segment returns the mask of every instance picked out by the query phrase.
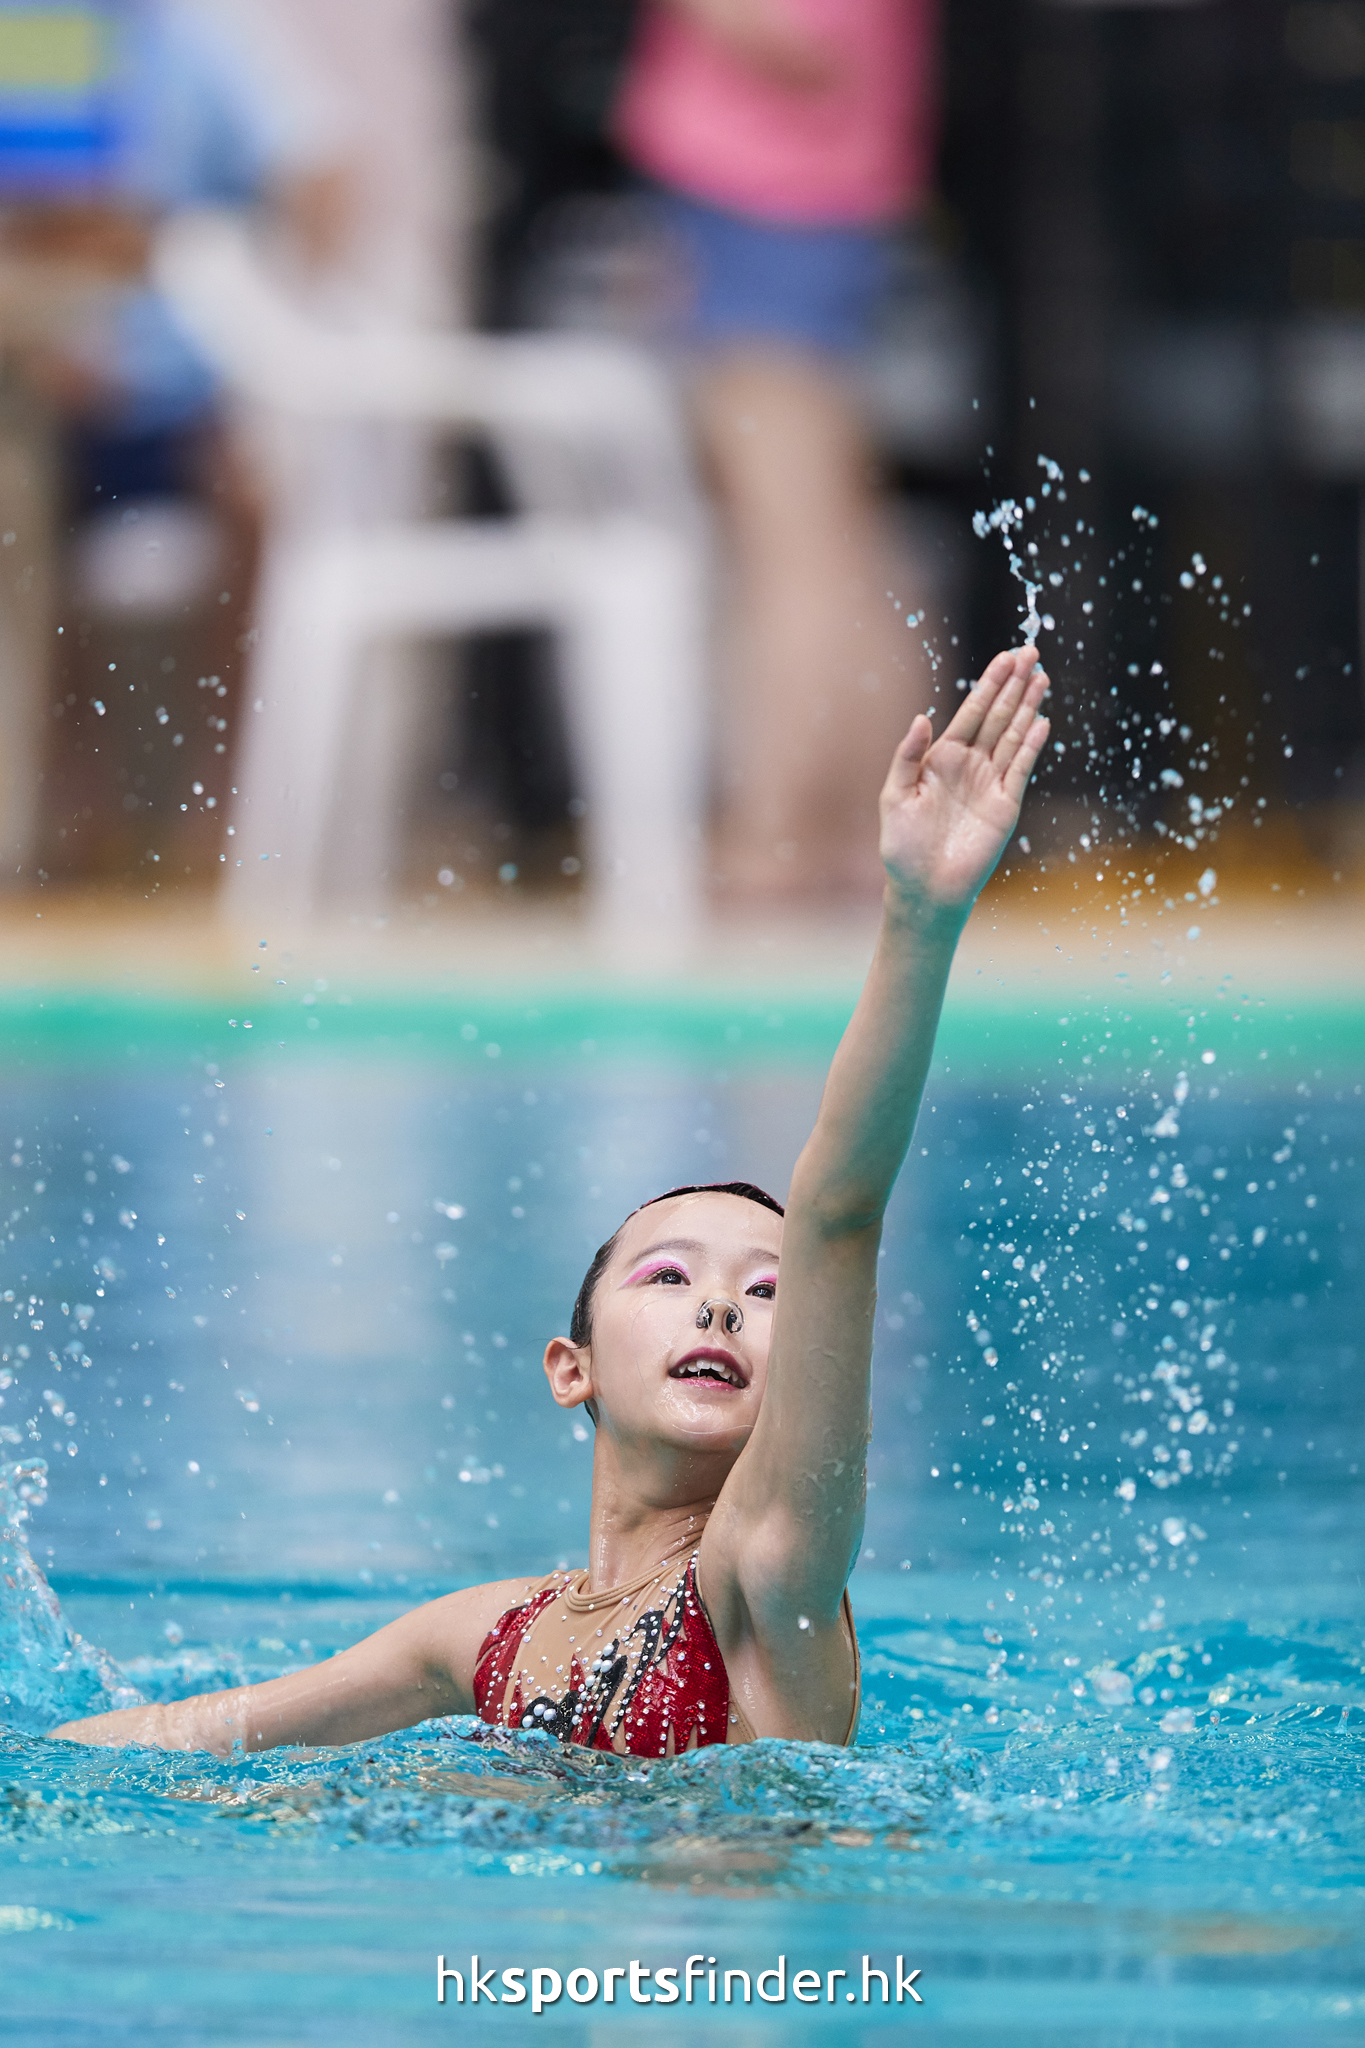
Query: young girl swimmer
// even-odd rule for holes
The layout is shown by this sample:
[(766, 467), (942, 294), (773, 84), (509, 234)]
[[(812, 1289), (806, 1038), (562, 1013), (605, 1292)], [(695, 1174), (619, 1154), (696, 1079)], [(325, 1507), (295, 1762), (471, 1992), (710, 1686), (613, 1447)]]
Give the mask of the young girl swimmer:
[(466, 1714), (628, 1754), (662, 1756), (705, 1744), (773, 1737), (847, 1744), (857, 1731), (858, 1651), (845, 1589), (862, 1534), (877, 1259), (884, 1212), (913, 1132), (952, 956), (973, 902), (1008, 841), (1049, 724), (1037, 712), (1048, 683), (1032, 646), (997, 655), (938, 740), (920, 715), (895, 753), (881, 797), (881, 851), (887, 874), (880, 938), (864, 991), (833, 1062), (814, 1130), (794, 1170), (787, 1210), (748, 1184), (674, 1190), (634, 1212), (592, 1261), (567, 1336), (549, 1342), (544, 1370), (560, 1407), (586, 1407), (596, 1425), (587, 1568), (472, 1587), (424, 1605), (323, 1664), (249, 1687), (67, 1723), (55, 1733), (72, 1742), (214, 1751), (350, 1743), (441, 1715)]

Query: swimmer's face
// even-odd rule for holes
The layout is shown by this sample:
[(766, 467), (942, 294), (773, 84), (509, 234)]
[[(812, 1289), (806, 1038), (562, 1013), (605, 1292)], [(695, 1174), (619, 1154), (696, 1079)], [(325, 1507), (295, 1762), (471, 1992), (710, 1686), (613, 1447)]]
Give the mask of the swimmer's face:
[[(601, 1427), (624, 1439), (646, 1438), (708, 1451), (742, 1448), (757, 1416), (765, 1385), (782, 1235), (782, 1218), (750, 1200), (722, 1193), (698, 1192), (654, 1203), (627, 1220), (594, 1294), (588, 1373)], [(726, 1301), (740, 1306), (744, 1327), (734, 1334), (726, 1329)], [(698, 1328), (698, 1313), (708, 1299), (716, 1303), (708, 1328)]]

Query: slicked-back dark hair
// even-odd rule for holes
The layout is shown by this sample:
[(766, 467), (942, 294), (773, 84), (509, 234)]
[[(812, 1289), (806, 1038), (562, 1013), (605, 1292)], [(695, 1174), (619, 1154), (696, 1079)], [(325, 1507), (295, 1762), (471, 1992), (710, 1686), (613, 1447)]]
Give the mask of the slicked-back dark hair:
[[(577, 1346), (585, 1346), (591, 1342), (593, 1298), (596, 1286), (613, 1254), (628, 1216), (607, 1241), (597, 1251), (586, 1273), (576, 1298), (570, 1325), (570, 1341)], [(724, 1193), (754, 1202), (781, 1217), (785, 1215), (784, 1207), (776, 1199), (754, 1184), (744, 1181), (709, 1184), (690, 1184), (672, 1188), (642, 1204), (630, 1216), (660, 1202), (691, 1193), (706, 1192)]]

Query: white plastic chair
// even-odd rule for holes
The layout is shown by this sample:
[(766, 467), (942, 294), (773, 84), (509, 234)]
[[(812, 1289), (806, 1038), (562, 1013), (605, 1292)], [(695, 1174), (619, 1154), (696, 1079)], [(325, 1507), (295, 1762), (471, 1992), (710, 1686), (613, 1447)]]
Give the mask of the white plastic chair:
[[(542, 336), (506, 339), (372, 328), (342, 333), (306, 316), (275, 286), (238, 217), (182, 214), (161, 232), (153, 274), (182, 322), (231, 387), (265, 412), (275, 485), (237, 768), (225, 897), (229, 911), (311, 912), (325, 900), (343, 835), (346, 871), (375, 887), (389, 861), (411, 724), (392, 699), (402, 691), (401, 670), (371, 657), (406, 640), (517, 626), (546, 626), (556, 637), (585, 822), (589, 896), (598, 920), (617, 930), (689, 922), (700, 900), (704, 733), (704, 549), (683, 436), (666, 383), (644, 355), (616, 343)], [(473, 426), (491, 438), (523, 510), (509, 519), (428, 520), (400, 516), (411, 491), (415, 435), (440, 427)]]

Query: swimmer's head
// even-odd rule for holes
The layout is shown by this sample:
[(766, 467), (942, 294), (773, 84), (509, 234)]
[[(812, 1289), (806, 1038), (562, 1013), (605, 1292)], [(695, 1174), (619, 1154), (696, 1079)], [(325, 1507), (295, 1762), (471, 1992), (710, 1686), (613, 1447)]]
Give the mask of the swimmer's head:
[(758, 1204), (783, 1218), (785, 1209), (776, 1199), (754, 1184), (742, 1181), (711, 1184), (688, 1184), (673, 1188), (639, 1206), (597, 1251), (584, 1277), (575, 1302), (570, 1325), (570, 1338), (575, 1345), (585, 1346), (591, 1343), (593, 1298), (599, 1280), (616, 1249), (626, 1222), (659, 1203), (689, 1194), (712, 1193), (732, 1195)]
[(605, 1399), (615, 1426), (689, 1440), (751, 1428), (764, 1382), (781, 1235), (782, 1204), (750, 1182), (687, 1185), (667, 1191), (632, 1212), (595, 1255), (577, 1296), (567, 1341), (556, 1338), (547, 1351), (546, 1366), (556, 1400), (566, 1406), (585, 1405), (596, 1424), (601, 1422), (599, 1402)]

